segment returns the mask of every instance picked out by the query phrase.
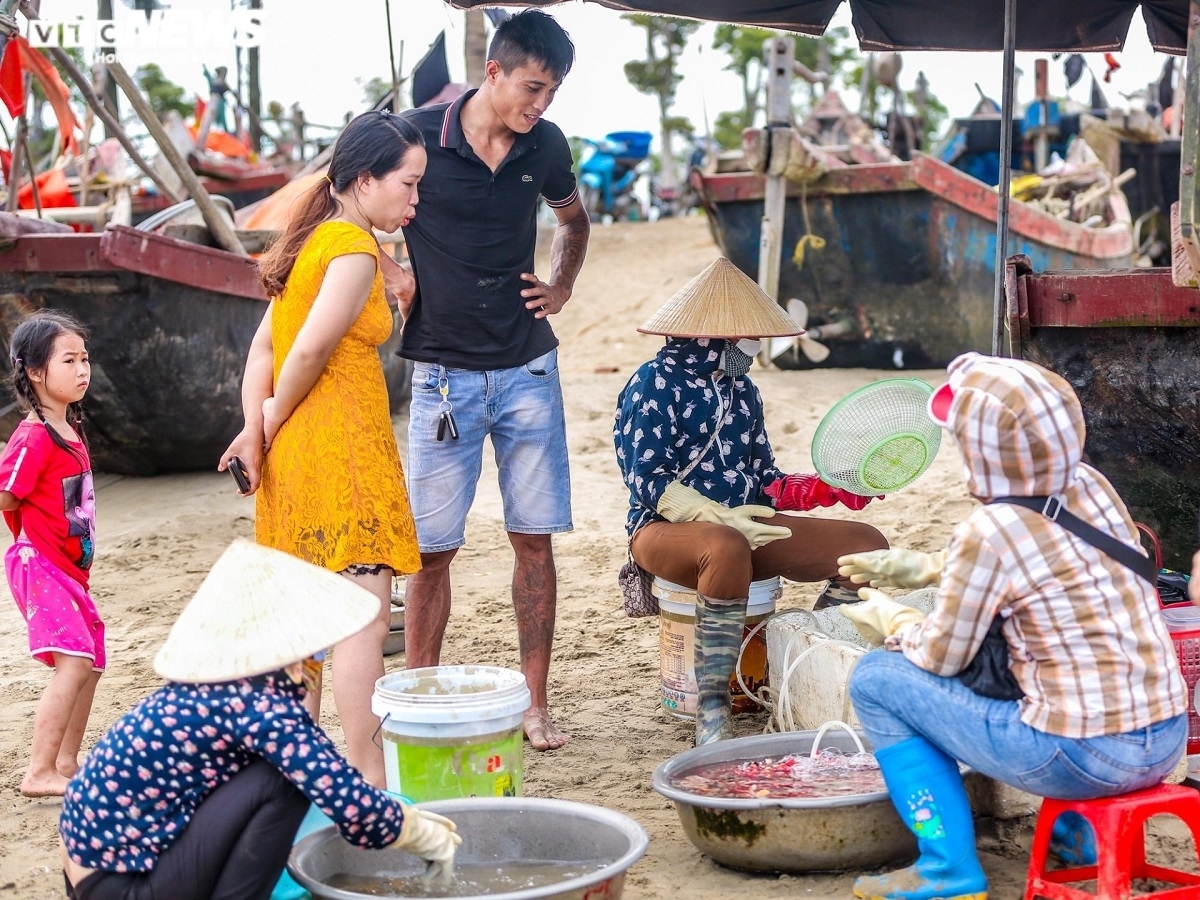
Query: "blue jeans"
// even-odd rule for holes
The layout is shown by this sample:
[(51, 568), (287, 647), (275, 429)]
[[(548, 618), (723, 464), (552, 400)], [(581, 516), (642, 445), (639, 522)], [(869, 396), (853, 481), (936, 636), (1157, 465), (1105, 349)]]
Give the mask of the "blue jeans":
[[(506, 532), (548, 534), (572, 530), (570, 482), (563, 403), (555, 349), (521, 367), (484, 371), (449, 368), (420, 362), (414, 364), (408, 440), (407, 485), (421, 552), (428, 553), (454, 549), (465, 544), (465, 525), (481, 472), (484, 438), (490, 434), (497, 464)], [(448, 432), (440, 442), (436, 438), (443, 402), (441, 388), (446, 387), (459, 437), (453, 440)]]
[(1187, 735), (1186, 714), (1132, 732), (1082, 739), (1059, 737), (1034, 729), (1020, 720), (1019, 701), (994, 700), (974, 693), (958, 679), (933, 675), (914, 665), (900, 653), (880, 650), (866, 654), (853, 670), (849, 687), (854, 707), (871, 742), (877, 750), (919, 735), (951, 756), (983, 774), (1037, 796), (1065, 799), (1088, 799), (1114, 795), (1153, 786), (1171, 772), (1184, 752)]

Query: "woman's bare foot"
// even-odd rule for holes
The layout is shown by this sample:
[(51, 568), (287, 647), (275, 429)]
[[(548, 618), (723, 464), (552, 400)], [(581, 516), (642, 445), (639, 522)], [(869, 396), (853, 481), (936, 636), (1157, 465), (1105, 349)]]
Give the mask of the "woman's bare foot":
[(19, 790), (23, 796), (33, 798), (62, 797), (69, 780), (56, 772), (43, 775), (36, 775), (27, 772), (22, 781)]
[(524, 731), (533, 749), (541, 751), (557, 749), (563, 746), (570, 741), (570, 736), (562, 731), (553, 723), (547, 708), (530, 708), (524, 714)]

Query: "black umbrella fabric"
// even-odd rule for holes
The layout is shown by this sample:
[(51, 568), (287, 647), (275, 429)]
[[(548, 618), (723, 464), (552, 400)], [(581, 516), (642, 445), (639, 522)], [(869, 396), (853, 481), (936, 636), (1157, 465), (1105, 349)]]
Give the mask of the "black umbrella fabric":
[[(865, 0), (634, 0), (591, 0), (602, 6), (618, 10), (725, 22), (818, 35), (822, 35), (842, 1), (849, 3), (860, 46), (865, 50), (920, 50), (1001, 51), (1004, 46), (1004, 0)], [(1188, 0), (1155, 0), (1141, 3), (1124, 0), (1045, 0), (1039, 3), (1019, 3), (1016, 27), (1016, 50), (1044, 52), (1109, 51), (1122, 49), (1132, 17), (1140, 9), (1151, 45), (1160, 52), (1186, 53)], [(500, 5), (504, 0), (446, 0), (457, 8)], [(558, 0), (521, 0), (510, 5), (550, 6)]]
[(418, 108), (440, 93), (450, 80), (445, 47), (445, 33), (443, 30), (435, 40), (426, 53), (413, 69), (412, 84), (413, 106)]

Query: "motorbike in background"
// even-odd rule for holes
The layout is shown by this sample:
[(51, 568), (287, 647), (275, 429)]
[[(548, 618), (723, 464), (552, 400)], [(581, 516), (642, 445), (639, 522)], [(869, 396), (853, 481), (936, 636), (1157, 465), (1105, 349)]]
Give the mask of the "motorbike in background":
[(641, 206), (633, 190), (641, 174), (642, 164), (648, 157), (652, 136), (650, 132), (610, 132), (602, 140), (581, 139), (589, 149), (579, 165), (580, 197), (592, 221), (610, 221), (642, 218)]
[(690, 176), (694, 170), (706, 171), (710, 160), (720, 151), (720, 145), (707, 135), (687, 134), (686, 139), (690, 146), (680, 184), (674, 188), (669, 188), (663, 185), (656, 179), (651, 182), (651, 202), (659, 217), (688, 214), (700, 206), (700, 198)]

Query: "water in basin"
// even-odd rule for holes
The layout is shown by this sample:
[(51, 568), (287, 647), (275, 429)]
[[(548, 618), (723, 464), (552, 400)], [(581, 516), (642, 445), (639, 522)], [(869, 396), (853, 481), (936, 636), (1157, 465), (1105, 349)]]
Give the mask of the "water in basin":
[(392, 878), (385, 873), (371, 876), (358, 874), (338, 873), (328, 876), (327, 886), (370, 896), (414, 898), (454, 898), (486, 896), (554, 885), (604, 868), (605, 864), (588, 861), (568, 862), (524, 859), (485, 863), (460, 863), (455, 866), (453, 881), (449, 884), (430, 883), (420, 875), (398, 875)]
[(720, 761), (688, 768), (671, 777), (671, 786), (700, 797), (764, 799), (821, 799), (869, 794), (887, 789), (873, 753), (844, 753), (834, 749), (826, 749), (813, 756), (806, 754), (790, 754), (779, 757)]

